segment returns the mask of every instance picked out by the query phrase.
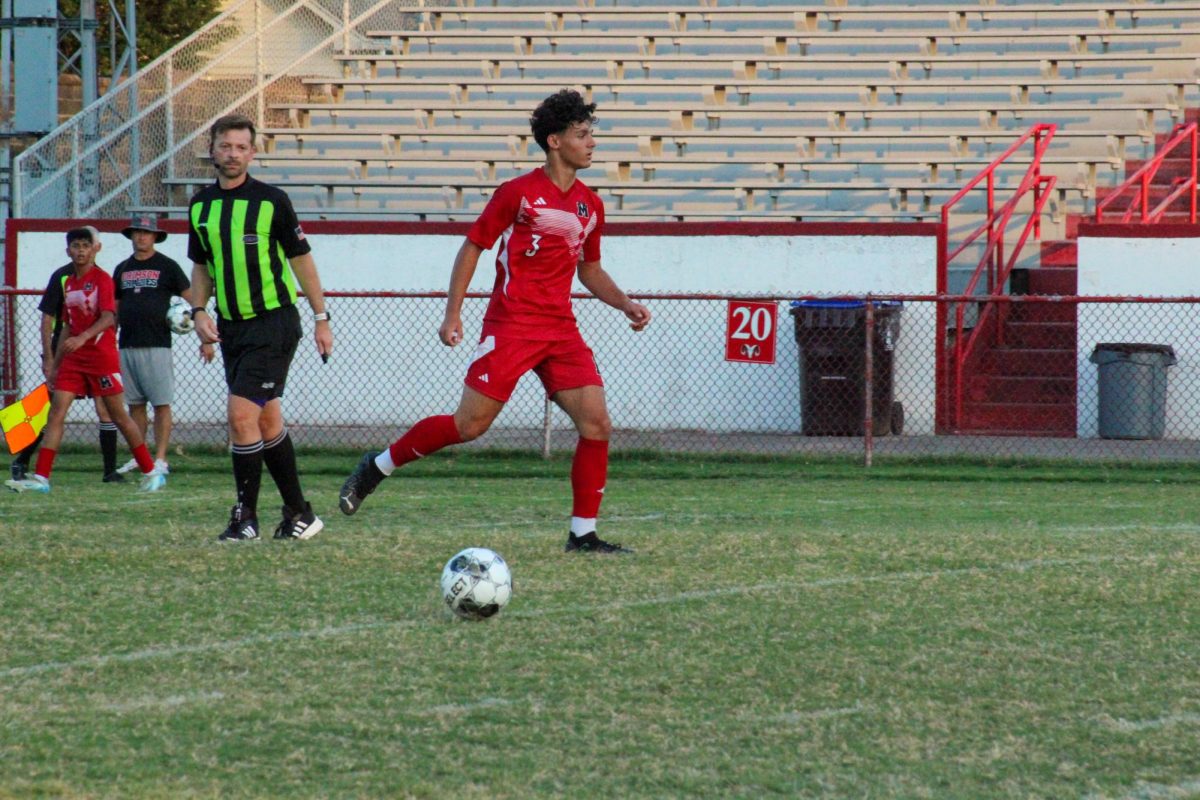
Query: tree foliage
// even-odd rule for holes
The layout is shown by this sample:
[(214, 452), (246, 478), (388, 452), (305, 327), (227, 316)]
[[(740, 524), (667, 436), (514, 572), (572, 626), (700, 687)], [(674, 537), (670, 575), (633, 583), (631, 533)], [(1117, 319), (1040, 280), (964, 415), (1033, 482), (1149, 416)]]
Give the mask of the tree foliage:
[[(137, 0), (136, 9), (138, 67), (142, 67), (157, 58), (217, 15), (221, 9), (220, 0)], [(97, 26), (96, 36), (98, 65), (101, 75), (112, 75), (113, 66), (109, 43), (115, 14), (117, 23), (123, 22), (125, 15), (125, 0), (98, 0), (96, 4)], [(59, 0), (59, 17), (78, 20), (81, 0)], [(71, 36), (60, 37), (60, 49), (67, 57), (79, 49), (78, 38)], [(118, 35), (118, 59), (124, 48), (124, 35)]]

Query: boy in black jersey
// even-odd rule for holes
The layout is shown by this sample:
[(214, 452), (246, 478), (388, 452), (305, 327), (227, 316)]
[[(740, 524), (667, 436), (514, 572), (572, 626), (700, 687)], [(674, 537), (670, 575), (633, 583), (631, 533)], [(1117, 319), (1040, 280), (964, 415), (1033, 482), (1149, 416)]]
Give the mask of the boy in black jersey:
[[(113, 277), (118, 305), (119, 345), (122, 375), (129, 412), (146, 441), (149, 427), (148, 404), (154, 408), (155, 471), (168, 475), (168, 445), (173, 422), (171, 406), (174, 398), (174, 385), (172, 355), (172, 335), (166, 316), (172, 297), (179, 296), (192, 305), (189, 282), (178, 263), (155, 248), (168, 237), (152, 215), (136, 215), (121, 233), (133, 243), (133, 254), (114, 269)], [(214, 351), (211, 343), (201, 344), (201, 357), (207, 363), (213, 361)], [(117, 471), (126, 474), (137, 467), (136, 461), (132, 459)]]

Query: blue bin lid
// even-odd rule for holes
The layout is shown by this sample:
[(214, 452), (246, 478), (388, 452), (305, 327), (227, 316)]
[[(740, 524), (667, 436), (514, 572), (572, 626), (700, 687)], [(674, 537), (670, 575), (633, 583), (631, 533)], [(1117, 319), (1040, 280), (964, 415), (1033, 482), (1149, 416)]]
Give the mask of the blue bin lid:
[[(865, 307), (867, 301), (856, 299), (814, 299), (810, 300), (795, 300), (790, 303), (791, 308), (814, 308), (837, 309), (857, 309)], [(903, 305), (902, 301), (884, 300), (873, 300), (873, 305), (877, 307), (895, 307)]]

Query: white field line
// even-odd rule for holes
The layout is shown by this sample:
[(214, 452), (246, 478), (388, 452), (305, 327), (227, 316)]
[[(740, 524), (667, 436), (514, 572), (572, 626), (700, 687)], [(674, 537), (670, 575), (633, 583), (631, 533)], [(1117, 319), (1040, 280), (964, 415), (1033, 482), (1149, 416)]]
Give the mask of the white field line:
[(764, 722), (797, 724), (809, 721), (816, 721), (868, 713), (872, 710), (870, 706), (865, 706), (860, 702), (855, 702), (854, 706), (785, 712), (769, 715), (762, 715), (755, 718)]
[(1179, 725), (1195, 725), (1200, 724), (1200, 714), (1194, 713), (1179, 713), (1165, 716), (1155, 719), (1136, 721), (1121, 719), (1102, 718), (1101, 722), (1107, 729), (1125, 733), (1135, 733), (1150, 730), (1172, 727)]
[(1044, 529), (1047, 533), (1064, 534), (1074, 534), (1148, 532), (1181, 533), (1190, 533), (1200, 531), (1200, 525), (1193, 523), (1175, 523), (1166, 525), (1160, 524), (1151, 524), (1077, 525), (1069, 525)]
[(514, 705), (513, 701), (497, 698), (486, 697), (474, 702), (457, 704), (447, 704), (428, 707), (412, 712), (419, 716), (434, 715), (442, 716), (456, 714), (464, 714), (482, 709)]
[[(775, 581), (758, 584), (688, 591), (642, 599), (589, 605), (574, 605), (537, 611), (508, 613), (507, 618), (537, 618), (566, 614), (573, 615), (666, 605), (695, 600), (706, 600), (783, 589), (818, 589), (841, 586), (899, 582), (965, 576), (981, 576), (994, 573), (1015, 572), (1111, 562), (1133, 562), (1137, 560), (1118, 556), (1100, 556), (1068, 559), (1034, 559), (975, 567), (900, 572), (863, 576), (852, 575), (796, 582)], [(115, 664), (155, 660), (202, 653), (225, 652), (256, 645), (308, 639), (322, 639), (381, 629), (405, 629), (429, 623), (425, 620), (381, 620), (379, 621), (301, 630), (282, 631), (218, 641), (144, 648), (139, 650), (90, 656), (68, 661), (56, 661), (0, 669), (0, 679), (20, 677), (79, 668), (97, 668)]]
[(106, 704), (100, 707), (106, 710), (121, 713), (153, 709), (170, 709), (190, 704), (213, 702), (223, 699), (225, 695), (219, 691), (212, 691), (170, 696), (157, 698), (153, 697), (145, 697), (122, 703)]
[[(1191, 779), (1175, 784), (1162, 784), (1137, 781), (1133, 790), (1118, 797), (1117, 800), (1176, 800), (1200, 796), (1200, 779)], [(1109, 800), (1110, 796), (1101, 794), (1088, 794), (1083, 800)]]
[[(494, 529), (518, 527), (528, 527), (528, 521), (516, 520), (495, 520), (483, 522), (465, 523), (455, 526), (462, 529)], [(664, 513), (654, 513), (641, 515), (606, 515), (603, 519), (604, 523), (662, 520), (668, 516)], [(544, 532), (531, 530), (530, 535), (542, 536)]]

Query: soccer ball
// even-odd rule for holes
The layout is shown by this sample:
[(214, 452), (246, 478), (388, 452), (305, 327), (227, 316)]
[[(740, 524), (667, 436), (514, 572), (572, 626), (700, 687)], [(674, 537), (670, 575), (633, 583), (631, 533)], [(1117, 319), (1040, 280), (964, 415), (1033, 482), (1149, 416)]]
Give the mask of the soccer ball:
[(474, 547), (465, 549), (453, 556), (444, 567), (441, 578), (441, 590), (447, 606), (458, 616), (472, 620), (484, 619), (495, 615), (509, 602), (512, 592), (512, 579), (509, 567), (501, 556), (490, 549)]
[(184, 301), (177, 300), (173, 300), (169, 306), (166, 317), (170, 328), (175, 334), (187, 334), (194, 330), (195, 325), (193, 320), (191, 311)]

